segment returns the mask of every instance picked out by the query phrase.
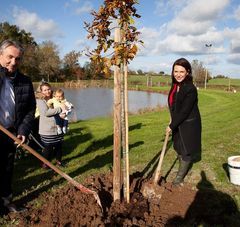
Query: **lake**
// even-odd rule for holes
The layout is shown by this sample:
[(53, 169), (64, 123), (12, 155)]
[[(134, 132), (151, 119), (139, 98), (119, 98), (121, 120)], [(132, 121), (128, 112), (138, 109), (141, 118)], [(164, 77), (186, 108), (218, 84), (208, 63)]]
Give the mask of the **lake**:
[[(76, 120), (84, 120), (102, 116), (109, 116), (113, 114), (113, 104), (114, 94), (113, 89), (105, 88), (97, 88), (65, 88), (63, 89), (65, 93), (65, 98), (74, 105), (74, 109), (69, 119)], [(167, 106), (167, 95), (142, 91), (128, 91), (129, 107), (129, 112), (134, 113), (142, 109), (148, 108), (163, 107)]]

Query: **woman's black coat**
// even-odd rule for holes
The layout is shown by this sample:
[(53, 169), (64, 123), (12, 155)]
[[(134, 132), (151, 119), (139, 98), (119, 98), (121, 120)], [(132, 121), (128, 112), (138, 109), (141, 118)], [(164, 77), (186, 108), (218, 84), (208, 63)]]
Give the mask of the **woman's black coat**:
[[(177, 152), (177, 153), (182, 155), (183, 160), (190, 161), (199, 161), (201, 158), (201, 119), (198, 107), (198, 99), (197, 90), (191, 81), (186, 81), (180, 85), (179, 91), (175, 93), (173, 105), (171, 107), (169, 106), (171, 117), (171, 122), (169, 126), (172, 130), (173, 138), (173, 142), (174, 148)], [(171, 94), (172, 87), (169, 94)]]

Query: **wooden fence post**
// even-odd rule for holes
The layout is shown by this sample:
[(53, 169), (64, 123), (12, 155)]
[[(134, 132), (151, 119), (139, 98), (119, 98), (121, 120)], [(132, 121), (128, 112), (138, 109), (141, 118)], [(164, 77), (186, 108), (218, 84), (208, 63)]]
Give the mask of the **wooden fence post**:
[(128, 82), (127, 78), (128, 74), (128, 69), (126, 61), (126, 59), (124, 59), (124, 98), (125, 98), (124, 102), (124, 106), (125, 124), (125, 170), (126, 168), (125, 172), (124, 191), (124, 197), (126, 200), (128, 204), (130, 199), (129, 184), (129, 152), (128, 127), (129, 127), (128, 122), (128, 86), (127, 82)]

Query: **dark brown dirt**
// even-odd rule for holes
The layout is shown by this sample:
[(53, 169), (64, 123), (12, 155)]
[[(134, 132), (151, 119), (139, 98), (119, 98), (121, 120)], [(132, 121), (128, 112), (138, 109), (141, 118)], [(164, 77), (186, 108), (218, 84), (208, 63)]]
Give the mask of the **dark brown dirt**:
[(80, 226), (174, 226), (194, 226), (207, 224), (210, 226), (218, 225), (223, 226), (239, 226), (240, 220), (238, 209), (230, 196), (212, 189), (198, 190), (194, 189), (191, 185), (186, 184), (180, 187), (174, 187), (169, 183), (163, 183), (161, 187), (162, 194), (161, 199), (152, 199), (144, 198), (139, 190), (143, 185), (140, 178), (131, 178), (131, 203), (117, 201), (113, 202), (112, 191), (112, 173), (104, 175), (92, 176), (86, 180), (85, 185), (97, 192), (101, 200), (103, 210), (98, 206), (93, 196), (85, 194), (72, 186), (68, 185), (49, 194), (43, 193), (38, 199), (45, 202), (38, 209), (36, 205), (26, 204), (29, 210), (19, 214), (11, 214), (10, 219), (22, 226), (40, 227), (45, 226), (71, 227)]

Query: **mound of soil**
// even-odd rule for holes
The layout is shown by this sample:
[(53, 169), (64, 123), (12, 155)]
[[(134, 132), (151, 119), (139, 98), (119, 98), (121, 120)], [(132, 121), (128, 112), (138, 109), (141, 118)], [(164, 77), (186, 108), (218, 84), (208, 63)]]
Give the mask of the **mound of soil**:
[(183, 184), (185, 186), (175, 187), (170, 183), (163, 183), (161, 186), (161, 198), (144, 198), (140, 191), (143, 184), (140, 179), (131, 177), (131, 199), (130, 203), (118, 201), (113, 202), (112, 190), (113, 192), (112, 181), (112, 174), (96, 175), (89, 177), (84, 184), (98, 193), (102, 204), (102, 209), (97, 203), (93, 195), (84, 193), (70, 185), (60, 188), (52, 193), (43, 193), (39, 199), (45, 203), (37, 209), (36, 205), (27, 204), (28, 210), (19, 214), (10, 214), (9, 218), (16, 221), (21, 226), (54, 226), (65, 227), (69, 226), (73, 227), (78, 226), (182, 226), (188, 225), (193, 226), (201, 224), (208, 224), (211, 226), (218, 224), (226, 226), (235, 226), (231, 223), (239, 223), (240, 218), (237, 207), (231, 197), (223, 193), (210, 189), (200, 190), (194, 189), (190, 184)]

